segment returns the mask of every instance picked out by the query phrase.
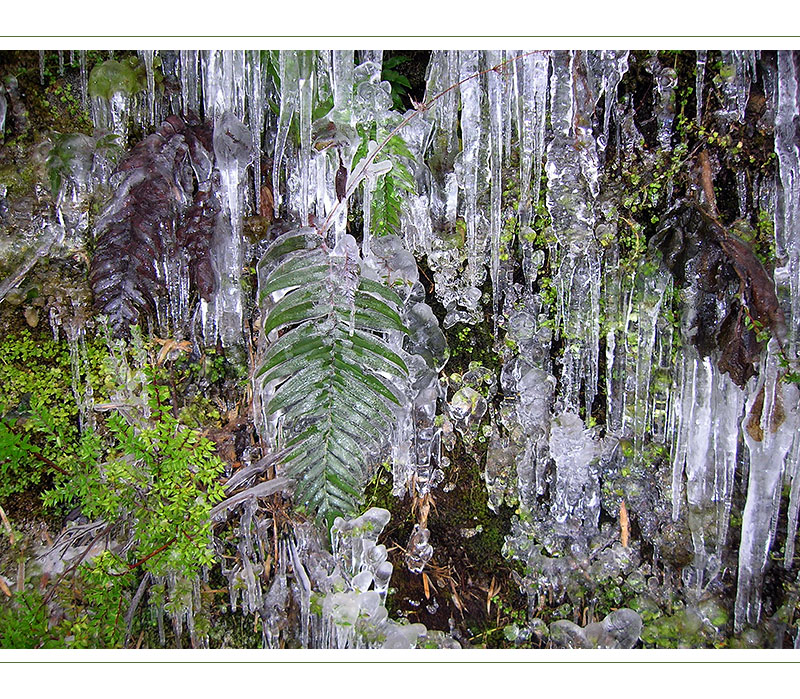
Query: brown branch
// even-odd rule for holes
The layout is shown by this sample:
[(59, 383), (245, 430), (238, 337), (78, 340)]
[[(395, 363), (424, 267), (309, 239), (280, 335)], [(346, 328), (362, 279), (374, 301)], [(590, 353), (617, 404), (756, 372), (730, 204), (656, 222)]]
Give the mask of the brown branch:
[(700, 181), (709, 210), (715, 217), (717, 214), (717, 207), (713, 184), (713, 178), (711, 170), (711, 166), (707, 151), (704, 149), (699, 153), (698, 160)]
[(66, 471), (53, 462), (53, 461), (37, 452), (33, 451), (28, 452), (35, 458), (49, 466), (58, 472), (62, 474), (67, 476), (71, 476), (72, 474)]
[(159, 553), (160, 553), (177, 541), (177, 537), (173, 537), (172, 539), (157, 549), (135, 563), (128, 566), (128, 569), (120, 573), (108, 573), (113, 576), (119, 577), (124, 575), (140, 566)]

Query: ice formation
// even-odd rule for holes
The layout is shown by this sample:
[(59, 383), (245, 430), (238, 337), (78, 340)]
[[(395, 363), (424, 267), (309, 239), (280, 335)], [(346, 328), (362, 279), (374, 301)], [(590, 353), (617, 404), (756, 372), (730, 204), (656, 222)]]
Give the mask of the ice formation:
[[(272, 198), (275, 219), (318, 229), (333, 251), (356, 243), (347, 233), (348, 212), (360, 206), (364, 222), (361, 275), (387, 284), (401, 296), (407, 337), (386, 332), (388, 344), (407, 359), (409, 374), (390, 447), (395, 491), (423, 500), (443, 478), (442, 444), (457, 434), (469, 446), (487, 414), (491, 419), (485, 475), (491, 508), (518, 504), (521, 515), (506, 543), (507, 553), (525, 562), (529, 596), (569, 594), (570, 582), (595, 567), (604, 575), (630, 574), (641, 553), (622, 545), (600, 520), (601, 507), (638, 507), (641, 530), (654, 537), (656, 554), (666, 556), (676, 530), (691, 537), (691, 559), (682, 565), (684, 580), (699, 595), (719, 581), (726, 568), (730, 518), (736, 481), (746, 478), (735, 612), (736, 630), (759, 622), (764, 569), (774, 540), (784, 485), (790, 486), (785, 566), (792, 565), (800, 499), (797, 388), (781, 378), (796, 360), (800, 321), (800, 165), (795, 136), (800, 94), (797, 53), (779, 50), (775, 66), (753, 51), (723, 51), (715, 85), (724, 104), (713, 117), (727, 126), (745, 121), (754, 84), (764, 87), (765, 121), (774, 121), (777, 186), (735, 181), (740, 216), (755, 202), (775, 216), (775, 279), (789, 331), (785, 343), (771, 339), (755, 376), (743, 388), (717, 365), (718, 355), (692, 346), (669, 313), (695, 314), (700, 295), (679, 285), (637, 227), (619, 213), (621, 197), (604, 170), (622, 151), (672, 151), (676, 138), (678, 73), (654, 52), (638, 60), (652, 82), (644, 123), (631, 94), (619, 95), (632, 59), (628, 51), (443, 50), (431, 52), (423, 107), (404, 114), (393, 111), (389, 84), (381, 80), (382, 51), (179, 51), (142, 51), (145, 93), (95, 95), (81, 54), (83, 93), (98, 131), (127, 139), (130, 118), (154, 130), (173, 109), (202, 114), (214, 126), (213, 152), (221, 203), (211, 254), (218, 288), (198, 311), (205, 344), (240, 345), (246, 314), (243, 267), (265, 248), (245, 235), (244, 219), (265, 211), (264, 196)], [(279, 541), (272, 584), (262, 590), (267, 530), (253, 491), (215, 516), (240, 515), (238, 564), (224, 571), (231, 585), (231, 604), (263, 615), (265, 644), (279, 646), (288, 633), (282, 611), (294, 595), (301, 609), (301, 642), (319, 647), (411, 647), (427, 634), (423, 627), (391, 623), (383, 605), (392, 568), (377, 538), (389, 514), (376, 510), (333, 524), (333, 554), (327, 554), (309, 526)], [(18, 271), (27, 269), (81, 225), (80, 203), (104, 166), (94, 138), (60, 144), (71, 154), (55, 220), (40, 217)], [(446, 386), (439, 378), (449, 356), (442, 329), (485, 322), (488, 307), (502, 363), (498, 376), (466, 375)], [(642, 621), (623, 609), (586, 629), (559, 622), (549, 632), (569, 646), (631, 647)], [(414, 183), (402, 192), (398, 229), (381, 236), (372, 213), (379, 183), (401, 164)], [(408, 568), (420, 573), (435, 551), (435, 538), (422, 520), (414, 525), (408, 547)], [(694, 107), (697, 125), (705, 118), (712, 71), (708, 51), (697, 51)], [(437, 320), (413, 256), (425, 257), (444, 316)], [(180, 87), (168, 98), (154, 88), (158, 64)], [(644, 508), (656, 501), (671, 511), (673, 522), (661, 527)], [(0, 135), (13, 107), (9, 87), (0, 89)], [(408, 154), (392, 154), (388, 139), (395, 129)], [(637, 259), (624, 259), (621, 240), (635, 239)], [(267, 438), (280, 427), (267, 415), (261, 430)], [(75, 367), (82, 361), (78, 331), (73, 336)], [(603, 492), (603, 484), (624, 482), (617, 493)], [(668, 461), (666, 483), (654, 473)], [(76, 378), (76, 396), (91, 404)], [(268, 235), (278, 237), (285, 229), (280, 222)], [(192, 590), (180, 608), (191, 609)], [(651, 152), (640, 157), (655, 167)], [(14, 285), (1, 284), (0, 298)]]

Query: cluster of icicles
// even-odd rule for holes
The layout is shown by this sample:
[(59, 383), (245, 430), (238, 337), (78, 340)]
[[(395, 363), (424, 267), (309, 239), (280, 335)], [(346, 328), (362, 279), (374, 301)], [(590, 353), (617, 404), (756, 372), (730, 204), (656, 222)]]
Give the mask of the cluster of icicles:
[[(721, 574), (736, 469), (746, 470), (747, 494), (742, 522), (735, 629), (760, 620), (762, 578), (775, 535), (783, 485), (790, 485), (785, 564), (791, 566), (800, 505), (800, 444), (797, 388), (781, 380), (779, 347), (770, 341), (757, 375), (743, 390), (678, 337), (661, 316), (674, 282), (662, 264), (621, 275), (616, 242), (603, 248), (598, 240), (616, 240), (615, 192), (604, 189), (602, 172), (609, 143), (632, 150), (640, 141), (630, 100), (619, 102), (617, 89), (628, 68), (628, 51), (447, 51), (432, 52), (425, 99), (431, 101), (399, 131), (414, 158), (408, 162), (416, 189), (405, 193), (399, 235), (408, 251), (427, 260), (447, 327), (483, 322), (485, 304), (491, 304), (496, 335), (504, 330), (514, 349), (504, 351), (500, 387), (506, 399), (498, 419), (507, 435), (493, 434), (487, 476), (491, 504), (518, 501), (522, 511), (550, 516), (555, 533), (579, 549), (599, 530), (601, 466), (620, 439), (629, 440), (638, 454), (649, 441), (663, 444), (672, 452), (672, 517), (688, 519), (695, 557), (683, 579), (701, 589)], [(271, 182), (276, 217), (305, 224), (323, 222), (337, 239), (345, 233), (348, 207), (361, 202), (365, 225), (363, 247), (365, 258), (373, 242), (369, 211), (377, 176), (365, 178), (362, 190), (340, 205), (335, 182), (339, 167), (352, 171), (358, 124), (373, 123), (378, 144), (406, 117), (393, 109), (388, 83), (381, 81), (382, 51), (280, 51), (275, 58), (279, 82), (267, 75), (260, 51), (183, 51), (161, 53), (161, 70), (179, 83), (181, 90), (166, 97), (154, 91), (153, 51), (142, 51), (149, 87), (145, 101), (119, 95), (108, 103), (93, 97), (92, 111), (97, 127), (123, 134), (128, 113), (152, 128), (171, 112), (199, 112), (217, 125), (235, 118), (252, 139), (237, 153), (216, 154), (228, 223), (216, 234), (213, 253), (220, 282), (214, 300), (201, 303), (203, 339), (234, 347), (241, 339), (245, 304), (241, 285), (242, 263), (252, 251), (243, 233), (242, 216), (260, 210), (264, 182)], [(774, 214), (777, 257), (776, 285), (786, 304), (789, 358), (796, 357), (800, 311), (800, 164), (793, 123), (800, 111), (800, 85), (792, 52), (778, 52), (777, 66), (765, 79), (769, 114), (773, 114), (779, 177), (772, 188), (750, 194)], [(486, 412), (486, 403), (463, 410), (464, 394), (447, 404), (435, 377), (424, 376), (397, 433), (394, 455), (405, 453), (406, 467), (395, 466), (396, 492), (405, 490), (413, 471), (423, 484), (436, 484), (430, 468), (440, 441), (434, 426), (437, 411), (463, 423)], [(722, 85), (731, 121), (742, 120), (759, 55), (751, 51), (722, 52), (728, 78)], [(670, 149), (677, 75), (652, 58), (653, 110), (660, 147)], [(586, 421), (599, 389), (606, 395), (604, 439)], [(538, 292), (537, 281), (547, 259), (557, 300), (552, 311)], [(533, 226), (541, 198), (551, 219), (548, 244), (538, 243)], [(333, 106), (321, 123), (336, 124), (336, 148), (322, 142), (330, 136), (311, 116), (324, 99)], [(706, 52), (697, 51), (697, 114), (702, 115)], [(517, 207), (512, 211), (503, 198), (508, 187), (518, 187)], [(563, 340), (563, 356), (554, 363), (551, 350), (555, 341)], [(515, 239), (505, 234), (508, 219), (515, 219)], [(491, 282), (491, 300), (482, 293), (487, 276)], [(600, 360), (601, 332), (605, 333), (605, 357)]]

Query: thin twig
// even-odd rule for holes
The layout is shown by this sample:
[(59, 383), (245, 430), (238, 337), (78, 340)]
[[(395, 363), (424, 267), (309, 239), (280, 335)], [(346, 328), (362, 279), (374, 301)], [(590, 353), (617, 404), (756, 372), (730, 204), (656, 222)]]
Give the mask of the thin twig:
[(147, 572), (143, 578), (135, 594), (125, 618), (126, 626), (126, 634), (124, 644), (124, 646), (127, 646), (131, 634), (133, 618), (137, 608), (152, 577), (150, 572)]
[(109, 575), (116, 577), (122, 576), (137, 568), (156, 555), (162, 552), (177, 541), (177, 537), (174, 537), (157, 549), (135, 563), (128, 566), (127, 570), (120, 573), (109, 572)]
[(67, 476), (71, 476), (71, 474), (57, 465), (53, 461), (37, 452), (33, 451), (28, 452), (35, 458), (49, 466), (53, 469), (62, 474)]

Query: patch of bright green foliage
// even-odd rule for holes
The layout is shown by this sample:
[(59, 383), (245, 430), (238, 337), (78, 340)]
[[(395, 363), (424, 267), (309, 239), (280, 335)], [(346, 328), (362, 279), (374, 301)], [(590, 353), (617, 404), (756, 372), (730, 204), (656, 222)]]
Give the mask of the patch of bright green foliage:
[[(54, 595), (39, 587), (28, 586), (22, 591), (15, 591), (11, 599), (3, 598), (0, 604), (0, 648), (11, 649), (40, 648), (119, 648), (123, 646), (126, 629), (125, 615), (131, 602), (137, 579), (131, 576), (119, 576), (121, 561), (109, 552), (105, 552), (78, 567), (74, 578), (57, 580)], [(57, 608), (60, 612), (51, 618), (51, 608)]]
[[(121, 647), (127, 630), (125, 616), (142, 575), (171, 576), (188, 583), (213, 562), (210, 509), (224, 497), (220, 481), (224, 468), (212, 441), (174, 418), (165, 369), (146, 365), (142, 368), (141, 395), (149, 406), (149, 416), (126, 419), (118, 412), (99, 422), (97, 430), (77, 431), (77, 411), (71, 391), (69, 354), (58, 342), (35, 340), (25, 331), (0, 346), (0, 368), (13, 391), (8, 395), (18, 404), (26, 388), (36, 411), (19, 418), (20, 405), (0, 423), (0, 448), (5, 456), (3, 486), (6, 492), (19, 492), (49, 473), (56, 473), (53, 487), (42, 495), (45, 507), (78, 508), (88, 519), (106, 522), (105, 537), (118, 542), (130, 542), (123, 555), (107, 551), (52, 581), (47, 588), (17, 592), (0, 603), (1, 647)], [(94, 343), (86, 342), (95, 391), (102, 393), (108, 378), (101, 369), (109, 355)], [(177, 588), (164, 605), (182, 603)], [(61, 611), (55, 621), (49, 618), (53, 606)]]
[(407, 95), (412, 86), (407, 77), (396, 70), (399, 66), (410, 61), (410, 57), (403, 55), (395, 55), (383, 61), (382, 68), (381, 79), (389, 82), (391, 86), (391, 93), (393, 104), (393, 108), (401, 112), (404, 111), (403, 97)]
[(146, 425), (131, 425), (119, 414), (111, 415), (106, 422), (109, 444), (106, 452), (98, 433), (86, 432), (81, 436), (79, 456), (73, 463), (71, 479), (59, 481), (58, 485), (44, 496), (45, 505), (77, 505), (88, 518), (126, 524), (135, 542), (129, 553), (135, 563), (160, 550), (164, 551), (143, 562), (143, 569), (161, 576), (173, 571), (188, 576), (196, 574), (201, 567), (212, 563), (210, 509), (224, 497), (219, 478), (223, 471), (223, 463), (216, 454), (214, 444), (197, 431), (186, 428), (173, 416), (169, 404), (169, 386), (157, 383), (155, 369), (147, 369), (151, 382), (149, 386), (151, 417)]
[[(77, 408), (72, 394), (70, 356), (66, 342), (57, 342), (48, 337), (34, 337), (26, 328), (0, 342), (0, 384), (3, 388), (0, 406), (0, 500), (41, 483), (46, 474), (59, 476), (45, 461), (65, 461), (73, 457), (78, 443)], [(103, 366), (104, 350), (99, 343), (87, 343), (87, 355), (89, 367), (89, 380), (96, 392), (102, 391), (104, 378)]]

